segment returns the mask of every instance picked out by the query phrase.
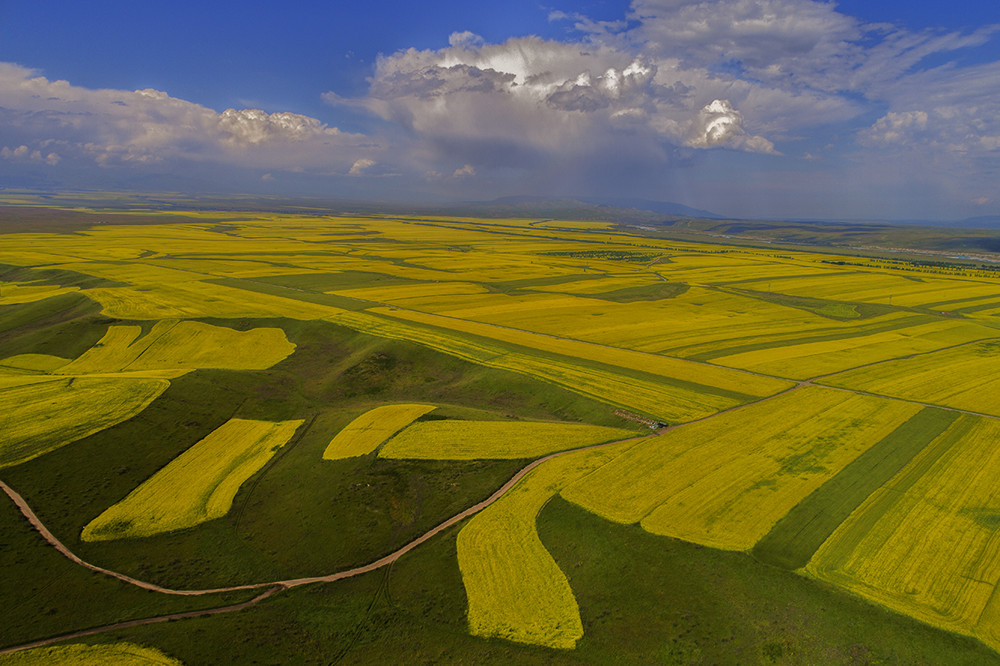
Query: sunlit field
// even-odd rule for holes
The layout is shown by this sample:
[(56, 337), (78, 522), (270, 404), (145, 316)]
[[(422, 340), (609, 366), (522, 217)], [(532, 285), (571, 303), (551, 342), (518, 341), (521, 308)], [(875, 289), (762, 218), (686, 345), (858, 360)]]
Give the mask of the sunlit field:
[[(635, 640), (618, 620), (660, 628), (659, 643), (677, 642), (691, 626), (722, 626), (724, 611), (666, 621), (685, 599), (653, 606), (660, 568), (680, 557), (716, 599), (715, 580), (739, 570), (742, 602), (727, 641), (698, 628), (698, 653), (705, 662), (726, 662), (725, 642), (737, 641), (751, 663), (784, 644), (794, 663), (815, 663), (860, 641), (871, 661), (982, 663), (1000, 661), (1000, 466), (995, 445), (1000, 434), (1000, 279), (983, 267), (653, 238), (604, 222), (190, 211), (184, 223), (131, 225), (125, 212), (73, 233), (0, 234), (0, 478), (29, 509), (6, 505), (0, 562), (16, 584), (5, 586), (0, 650), (97, 627), (87, 642), (0, 654), (0, 664), (120, 661), (126, 663), (290, 662), (299, 652), (324, 662), (419, 661), (595, 663), (628, 644), (634, 662), (655, 662), (667, 649)], [(217, 607), (214, 615), (118, 627), (117, 622)], [(24, 518), (30, 513), (81, 562), (60, 555)], [(60, 585), (106, 604), (67, 603), (54, 592)], [(491, 498), (517, 471), (545, 458), (501, 495)]]

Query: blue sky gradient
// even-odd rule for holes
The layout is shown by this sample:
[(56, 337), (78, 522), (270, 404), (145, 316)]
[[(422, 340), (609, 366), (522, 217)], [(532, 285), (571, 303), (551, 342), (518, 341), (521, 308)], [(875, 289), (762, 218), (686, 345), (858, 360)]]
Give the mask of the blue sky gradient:
[(736, 217), (778, 217), (948, 220), (1000, 212), (1000, 4), (983, 0), (944, 2), (773, 0), (634, 0), (630, 2), (373, 2), (369, 3), (96, 1), (87, 3), (0, 1), (0, 187), (123, 189), (296, 194), (402, 201), (490, 199), (514, 194), (627, 197), (670, 200)]

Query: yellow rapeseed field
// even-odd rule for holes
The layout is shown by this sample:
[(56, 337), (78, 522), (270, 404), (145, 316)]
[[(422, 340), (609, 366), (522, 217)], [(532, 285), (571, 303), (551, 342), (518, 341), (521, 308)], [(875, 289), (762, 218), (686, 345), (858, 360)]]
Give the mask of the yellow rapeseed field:
[(69, 363), (70, 359), (44, 354), (34, 354), (30, 353), (13, 356), (0, 360), (0, 367), (46, 373), (51, 372)]
[(273, 422), (237, 419), (231, 419), (177, 457), (134, 490), (124, 499), (106, 510), (88, 524), (81, 533), (84, 541), (95, 541), (147, 536), (186, 528), (226, 515), (241, 485), (268, 462), (278, 449), (287, 443), (303, 420)]
[(102, 310), (106, 315), (122, 319), (149, 320), (212, 317), (232, 318), (251, 317), (284, 317), (303, 320), (318, 319), (338, 312), (337, 308), (205, 282), (194, 281), (166, 285), (152, 286), (141, 289), (130, 287), (105, 287), (86, 290), (85, 294), (102, 305)]
[(72, 291), (79, 291), (78, 287), (58, 287), (46, 285), (36, 285), (0, 282), (0, 306), (27, 303), (40, 300)]
[(682, 421), (707, 415), (740, 403), (736, 398), (699, 392), (691, 388), (646, 380), (611, 371), (587, 367), (572, 362), (513, 352), (497, 343), (474, 341), (457, 334), (450, 334), (379, 317), (362, 312), (346, 312), (329, 320), (360, 331), (383, 337), (412, 341), (477, 363), (533, 376), (595, 399), (637, 410), (667, 421)]
[(854, 337), (775, 347), (720, 357), (712, 361), (721, 365), (799, 379), (805, 379), (906, 355), (923, 352), (994, 336), (995, 329), (966, 320), (956, 319), (942, 319), (895, 330)]
[(21, 463), (126, 420), (139, 413), (170, 385), (165, 379), (145, 378), (85, 377), (68, 377), (30, 376), (31, 383), (9, 382), (0, 382), (0, 468)]
[(295, 347), (280, 328), (257, 328), (243, 332), (224, 327), (189, 321), (161, 320), (142, 338), (140, 326), (111, 326), (98, 344), (59, 370), (60, 374), (79, 374), (166, 370), (171, 371), (205, 368), (232, 369), (264, 369), (272, 366), (292, 353)]
[(396, 404), (377, 407), (366, 412), (357, 417), (337, 434), (324, 451), (323, 459), (333, 460), (365, 455), (374, 451), (385, 441), (423, 415), (435, 409), (433, 405), (413, 404)]
[(640, 444), (594, 474), (562, 491), (565, 498), (606, 518), (623, 523), (640, 523), (645, 530), (715, 547), (736, 550), (749, 549), (794, 506), (867, 449), (921, 409), (912, 404), (808, 386), (703, 422), (687, 425)]
[(110, 664), (117, 666), (182, 666), (182, 662), (170, 657), (156, 649), (124, 642), (120, 643), (92, 645), (78, 644), (58, 645), (34, 648), (0, 656), (0, 666), (106, 666)]
[(541, 542), (536, 532), (535, 519), (542, 506), (565, 485), (595, 470), (635, 443), (627, 440), (598, 449), (570, 453), (546, 462), (534, 470), (498, 501), (475, 516), (459, 533), (457, 543), (459, 565), (468, 600), (469, 631), (475, 635), (572, 650), (584, 633), (577, 603), (566, 577)]
[(666, 378), (686, 381), (760, 397), (773, 394), (792, 386), (791, 382), (742, 372), (734, 372), (729, 369), (667, 356), (640, 352), (506, 327), (411, 311), (374, 308), (372, 312), (396, 318), (472, 334), (539, 350), (662, 376)]
[(1000, 578), (1000, 542), (997, 538), (997, 527), (1000, 523), (1000, 487), (997, 472), (1000, 467), (1000, 421), (963, 415), (891, 480), (867, 499), (826, 541), (807, 566), (808, 573), (931, 624), (979, 638), (995, 649), (1000, 648), (1000, 601), (996, 592)]
[(827, 379), (823, 383), (1000, 416), (1000, 342), (988, 341), (866, 367), (836, 375)]
[(385, 458), (462, 460), (535, 458), (552, 452), (581, 447), (635, 436), (635, 432), (622, 429), (581, 424), (532, 422), (472, 421), (445, 420), (422, 422), (411, 425), (388, 441), (378, 455)]

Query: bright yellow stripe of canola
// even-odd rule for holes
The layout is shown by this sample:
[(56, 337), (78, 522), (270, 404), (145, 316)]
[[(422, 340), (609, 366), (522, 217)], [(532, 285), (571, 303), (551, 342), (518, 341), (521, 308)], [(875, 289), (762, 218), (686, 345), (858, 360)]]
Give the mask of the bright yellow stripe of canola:
[(193, 281), (148, 287), (141, 290), (131, 287), (96, 288), (85, 291), (86, 295), (101, 304), (103, 313), (113, 317), (138, 320), (199, 318), (204, 317), (236, 318), (249, 317), (285, 317), (302, 320), (318, 319), (340, 312), (338, 308), (316, 304), (204, 282)]
[[(153, 378), (87, 377), (49, 377), (29, 383), (17, 381), (18, 377), (0, 383), (0, 468), (21, 463), (126, 420), (139, 413), (169, 386), (169, 381)], [(38, 375), (28, 379), (40, 379)]]
[(1000, 416), (1000, 356), (997, 352), (1000, 345), (995, 340), (987, 343), (974, 344), (906, 359), (897, 360), (846, 372), (824, 380), (825, 384), (853, 388), (898, 397)]
[(849, 338), (776, 347), (716, 358), (712, 361), (721, 365), (800, 379), (813, 377), (909, 354), (925, 352), (950, 345), (962, 343), (995, 335), (996, 330), (964, 320), (946, 319), (925, 324)]
[(148, 536), (190, 527), (225, 515), (231, 507), (232, 501), (241, 485), (268, 462), (278, 449), (286, 444), (303, 421), (299, 420), (277, 422), (231, 419), (180, 455), (134, 490), (125, 498), (102, 513), (84, 528), (82, 538), (86, 541)]
[(533, 458), (557, 451), (581, 447), (634, 436), (634, 432), (622, 429), (581, 424), (528, 422), (466, 421), (449, 420), (415, 423), (391, 439), (380, 452), (380, 457), (410, 459), (439, 459), (456, 460)]
[(535, 518), (542, 506), (565, 485), (588, 474), (634, 444), (630, 440), (599, 449), (566, 454), (542, 464), (499, 500), (477, 515), (460, 531), (457, 544), (459, 564), (468, 600), (469, 629), (471, 634), (557, 648), (572, 649), (584, 634), (578, 606), (567, 579), (541, 542), (536, 531)]
[(140, 338), (141, 329), (137, 326), (111, 326), (98, 344), (59, 370), (59, 374), (71, 374), (146, 371), (184, 371), (203, 368), (238, 369), (265, 369), (279, 362), (294, 351), (295, 345), (289, 342), (281, 328), (259, 328), (243, 331), (196, 322), (164, 320), (157, 323), (150, 332)]
[(509, 351), (502, 345), (465, 339), (459, 334), (453, 335), (376, 317), (360, 312), (348, 312), (328, 319), (359, 331), (387, 338), (409, 340), (486, 366), (509, 370), (533, 376), (595, 399), (635, 409), (665, 420), (684, 421), (708, 415), (739, 403), (734, 399), (715, 395), (703, 394), (683, 388), (634, 378), (624, 375)]
[(181, 666), (182, 662), (168, 656), (156, 649), (128, 643), (114, 643), (116, 644), (96, 645), (70, 644), (35, 648), (4, 655), (0, 655), (0, 666), (106, 666), (110, 664), (117, 666)]
[(366, 412), (357, 417), (337, 434), (324, 451), (323, 459), (333, 460), (365, 455), (373, 451), (386, 440), (421, 416), (436, 408), (431, 405), (415, 404), (397, 404), (377, 407)]
[(642, 443), (586, 479), (567, 488), (562, 494), (565, 498), (605, 518), (623, 523), (640, 523), (649, 531), (721, 548), (738, 550), (750, 548), (790, 509), (839, 470), (919, 410), (915, 405), (814, 387), (807, 387), (698, 423), (685, 426)]
[(79, 291), (79, 287), (58, 287), (46, 285), (29, 285), (13, 284), (0, 281), (0, 306), (28, 303), (73, 291)]
[(997, 471), (1000, 467), (1000, 424), (996, 420), (964, 415), (919, 454), (906, 468), (863, 503), (818, 550), (805, 570), (809, 573), (930, 624), (978, 637), (995, 649), (1000, 647), (1000, 596), (996, 587), (1000, 577), (1000, 541), (997, 537), (997, 526), (1000, 519), (1000, 485), (997, 481)]
[[(782, 431), (762, 436), (759, 420), (762, 414), (726, 436), (691, 444), (700, 447), (704, 459), (698, 461), (697, 470), (683, 461), (673, 483), (666, 484), (673, 493), (640, 523), (646, 531), (724, 549), (743, 550), (751, 548), (791, 509), (870, 447), (881, 440), (921, 409), (918, 405), (851, 394), (846, 399), (798, 424), (787, 423)], [(769, 415), (772, 420), (784, 421), (783, 412), (777, 411)], [(729, 457), (731, 451), (740, 451), (738, 456)]]
[(769, 395), (790, 387), (791, 383), (783, 380), (759, 376), (686, 360), (590, 343), (506, 327), (411, 311), (376, 307), (372, 312), (419, 323), (424, 323), (550, 352), (662, 376), (701, 384), (756, 396)]

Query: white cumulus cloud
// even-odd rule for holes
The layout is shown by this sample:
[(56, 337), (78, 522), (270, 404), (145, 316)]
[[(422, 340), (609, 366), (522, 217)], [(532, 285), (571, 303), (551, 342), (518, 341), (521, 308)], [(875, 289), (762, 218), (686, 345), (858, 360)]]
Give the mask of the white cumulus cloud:
[(688, 145), (695, 147), (707, 148), (721, 146), (736, 146), (752, 152), (776, 153), (773, 143), (762, 137), (748, 135), (743, 128), (742, 114), (732, 106), (728, 100), (716, 100), (703, 107), (693, 122)]
[(375, 161), (368, 158), (358, 158), (352, 165), (348, 173), (353, 176), (358, 176), (363, 174), (366, 170), (375, 165)]
[(313, 118), (290, 112), (268, 113), (258, 109), (227, 109), (221, 113), (153, 89), (131, 91), (82, 88), (65, 81), (51, 81), (31, 69), (0, 62), (0, 140), (9, 143), (12, 138), (19, 144), (1, 155), (6, 159), (21, 159), (53, 165), (69, 160), (95, 163), (101, 166), (159, 164), (183, 160), (285, 169), (298, 168), (324, 168), (357, 158), (360, 146), (372, 146), (374, 142), (368, 137), (340, 132)]

